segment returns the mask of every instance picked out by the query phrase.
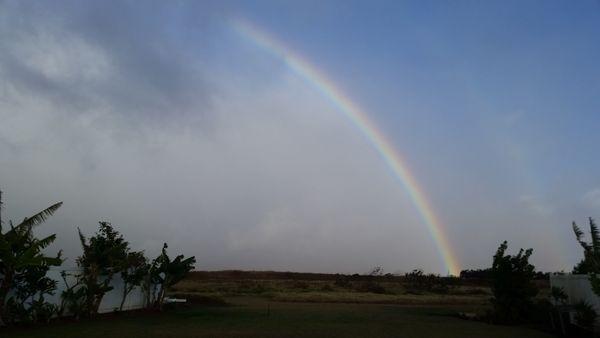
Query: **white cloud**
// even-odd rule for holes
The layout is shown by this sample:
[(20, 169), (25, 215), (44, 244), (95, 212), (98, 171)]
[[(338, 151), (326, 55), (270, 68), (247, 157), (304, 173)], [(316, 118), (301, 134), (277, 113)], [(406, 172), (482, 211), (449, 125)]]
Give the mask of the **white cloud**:
[(538, 216), (546, 217), (551, 215), (553, 212), (553, 208), (549, 205), (545, 203), (539, 198), (535, 196), (529, 195), (522, 195), (519, 197), (519, 201), (523, 207), (524, 207), (532, 213)]
[(81, 37), (62, 31), (52, 33), (47, 31), (38, 31), (27, 38), (17, 41), (9, 50), (15, 58), (19, 60), (29, 69), (42, 75), (51, 81), (56, 81), (76, 85), (80, 82), (102, 81), (110, 77), (113, 70), (111, 66), (109, 57), (104, 50), (87, 42)]

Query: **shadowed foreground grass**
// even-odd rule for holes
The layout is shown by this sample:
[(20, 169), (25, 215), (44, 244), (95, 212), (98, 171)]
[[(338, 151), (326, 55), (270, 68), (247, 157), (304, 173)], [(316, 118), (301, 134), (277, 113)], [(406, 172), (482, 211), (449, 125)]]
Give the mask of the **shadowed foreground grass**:
[(1, 337), (84, 337), (88, 338), (97, 337), (229, 337), (233, 336), (256, 337), (297, 337), (301, 336), (320, 337), (531, 337), (552, 337), (540, 331), (521, 327), (496, 326), (478, 322), (463, 320), (453, 316), (457, 310), (469, 310), (468, 308), (407, 306), (384, 304), (351, 304), (270, 302), (264, 299), (237, 297), (230, 300), (231, 306), (217, 306), (195, 305), (178, 309), (163, 313), (129, 313), (78, 322), (63, 322), (35, 328), (18, 328), (0, 332)]

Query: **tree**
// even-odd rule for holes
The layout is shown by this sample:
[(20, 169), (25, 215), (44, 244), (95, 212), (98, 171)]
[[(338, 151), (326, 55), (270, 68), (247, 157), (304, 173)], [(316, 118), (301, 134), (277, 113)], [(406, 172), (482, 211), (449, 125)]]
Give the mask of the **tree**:
[(42, 321), (47, 322), (54, 314), (58, 312), (58, 306), (45, 302), (45, 295), (54, 295), (58, 282), (46, 276), (50, 266), (44, 265), (40, 266), (30, 266), (26, 268), (19, 274), (17, 274), (14, 280), (14, 285), (12, 295), (8, 298), (6, 306), (7, 306), (10, 320), (13, 321), (18, 320), (22, 322), (35, 322)]
[(61, 295), (61, 303), (58, 310), (59, 317), (61, 316), (67, 311), (71, 313), (77, 321), (81, 315), (87, 314), (86, 307), (86, 298), (87, 290), (82, 284), (80, 275), (75, 275), (76, 279), (76, 283), (70, 283), (69, 280), (70, 275), (65, 271), (61, 271), (61, 277), (66, 288), (63, 291)]
[(83, 289), (85, 289), (87, 314), (91, 316), (97, 313), (101, 302), (106, 292), (114, 289), (110, 284), (114, 275), (121, 271), (122, 263), (127, 258), (128, 244), (120, 233), (114, 229), (110, 222), (99, 222), (99, 231), (92, 237), (88, 241), (78, 228), (81, 245), (83, 248), (83, 254), (77, 260), (78, 266), (82, 268), (83, 272), (80, 277)]
[(20, 223), (16, 225), (9, 221), (10, 227), (5, 233), (0, 222), (0, 326), (5, 326), (4, 320), (7, 309), (6, 305), (9, 292), (19, 286), (17, 290), (22, 297), (17, 299), (13, 297), (11, 304), (21, 301), (25, 302), (29, 297), (25, 297), (30, 293), (34, 295), (41, 292), (38, 302), (43, 302), (43, 294), (52, 292), (55, 286), (43, 277), (50, 266), (58, 266), (62, 264), (61, 254), (60, 250), (55, 257), (47, 256), (42, 252), (57, 238), (55, 234), (38, 240), (33, 233), (33, 228), (42, 223), (62, 206), (62, 201), (45, 209), (30, 217), (26, 218)]
[(514, 323), (519, 322), (528, 317), (533, 305), (532, 300), (537, 294), (538, 290), (533, 281), (535, 274), (535, 267), (529, 263), (529, 259), (533, 251), (530, 249), (525, 250), (520, 249), (517, 255), (506, 255), (507, 243), (505, 240), (500, 246), (493, 258), (492, 273), (492, 284), (494, 316), (497, 321), (505, 323)]
[(475, 279), (483, 281), (491, 280), (492, 270), (491, 268), (488, 268), (484, 269), (472, 269), (462, 270), (459, 275), (461, 279)]
[(600, 271), (600, 233), (594, 220), (590, 216), (589, 221), (591, 241), (589, 243), (584, 240), (584, 232), (579, 228), (575, 222), (572, 223), (572, 227), (576, 237), (576, 239), (582, 247), (584, 251), (584, 257), (581, 262), (576, 265), (572, 273), (589, 274), (590, 283), (595, 294), (600, 295), (600, 279), (597, 275)]
[(119, 309), (121, 312), (128, 295), (135, 287), (140, 285), (148, 273), (150, 267), (146, 258), (141, 250), (140, 252), (128, 252), (126, 258), (122, 261), (121, 272), (122, 279), (124, 284), (122, 298)]
[(144, 283), (144, 287), (147, 294), (147, 298), (148, 306), (162, 307), (166, 290), (184, 278), (188, 272), (192, 270), (196, 261), (194, 256), (185, 259), (183, 255), (178, 255), (175, 259), (171, 260), (166, 251), (168, 245), (164, 243), (161, 253), (151, 264), (148, 277)]

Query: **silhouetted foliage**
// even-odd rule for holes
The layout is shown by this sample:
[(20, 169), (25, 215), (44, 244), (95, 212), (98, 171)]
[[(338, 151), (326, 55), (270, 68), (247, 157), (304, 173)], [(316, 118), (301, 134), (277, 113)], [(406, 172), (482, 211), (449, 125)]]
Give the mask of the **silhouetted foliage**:
[(120, 272), (121, 270), (121, 276), (124, 284), (122, 298), (119, 309), (122, 312), (126, 299), (129, 294), (136, 286), (140, 286), (146, 276), (148, 275), (150, 267), (146, 258), (142, 252), (128, 252), (125, 258), (121, 263)]
[(75, 319), (79, 319), (82, 316), (87, 314), (87, 300), (86, 298), (87, 290), (82, 283), (80, 274), (75, 274), (76, 282), (72, 284), (69, 284), (68, 279), (69, 275), (64, 271), (61, 271), (61, 277), (66, 287), (61, 294), (61, 303), (58, 312), (61, 317), (65, 312), (69, 312)]
[(558, 287), (554, 286), (551, 289), (551, 297), (557, 305), (558, 304), (566, 304), (568, 300), (568, 296), (567, 295), (562, 287)]
[[(493, 277), (493, 272), (491, 266), (490, 268), (480, 269), (472, 269), (462, 270), (460, 273), (460, 279), (470, 284), (485, 285), (491, 285)], [(540, 271), (536, 271), (533, 278), (535, 280), (542, 280), (549, 281), (550, 273)]]
[[(60, 250), (55, 257), (46, 256), (43, 251), (56, 239), (55, 234), (38, 240), (34, 235), (33, 228), (43, 222), (61, 206), (61, 201), (15, 225), (10, 221), (8, 230), (3, 231), (3, 223), (0, 219), (0, 326), (5, 326), (5, 322), (48, 322), (55, 314), (62, 315), (67, 311), (78, 318), (82, 315), (92, 315), (96, 313), (106, 292), (112, 290), (111, 282), (115, 274), (120, 273), (124, 284), (120, 310), (124, 307), (125, 300), (134, 287), (144, 284), (144, 289), (154, 289), (154, 301), (157, 306), (162, 306), (166, 289), (183, 279), (188, 272), (193, 269), (195, 257), (185, 258), (182, 254), (171, 260), (166, 252), (167, 244), (164, 245), (161, 255), (150, 264), (141, 252), (131, 252), (122, 235), (108, 222), (100, 222), (99, 229), (89, 240), (79, 231), (83, 253), (76, 261), (82, 272), (69, 275), (64, 271), (60, 274), (67, 288), (62, 292), (60, 307), (46, 302), (45, 297), (54, 294), (58, 282), (46, 276), (51, 266), (60, 266), (62, 262)], [(75, 282), (69, 282), (69, 277), (75, 277)]]
[(404, 275), (405, 286), (407, 293), (416, 294), (420, 294), (427, 292), (445, 294), (449, 292), (451, 286), (457, 283), (458, 279), (454, 277), (444, 277), (434, 274), (426, 274), (420, 269), (414, 269), (414, 270)]
[(592, 218), (590, 216), (589, 222), (591, 241), (589, 243), (584, 240), (584, 232), (577, 226), (575, 222), (572, 223), (572, 227), (576, 237), (576, 239), (580, 244), (584, 250), (584, 259), (574, 268), (573, 273), (582, 273), (589, 274), (590, 283), (595, 294), (600, 296), (600, 279), (597, 275), (600, 271), (600, 233), (597, 226)]
[(492, 270), (491, 268), (488, 268), (484, 269), (474, 269), (462, 270), (459, 275), (461, 279), (475, 279), (491, 281), (492, 277)]
[(384, 270), (381, 266), (377, 266), (372, 269), (371, 270), (368, 275), (371, 276), (376, 277), (385, 275), (384, 274)]
[(380, 294), (384, 294), (388, 291), (382, 285), (372, 280), (369, 280), (358, 283), (355, 287), (355, 290), (359, 292), (366, 292)]
[(79, 230), (79, 235), (84, 254), (77, 259), (78, 266), (84, 270), (80, 278), (82, 286), (85, 290), (85, 301), (87, 314), (91, 316), (97, 313), (104, 294), (114, 288), (110, 284), (115, 273), (121, 272), (122, 266), (122, 262), (126, 259), (128, 250), (128, 244), (120, 233), (115, 230), (110, 222), (99, 222), (99, 231), (87, 241), (84, 236)]
[(575, 310), (574, 319), (575, 323), (583, 328), (587, 330), (593, 330), (594, 324), (597, 317), (597, 312), (595, 311), (593, 306), (588, 303), (584, 301), (580, 301), (573, 305), (573, 309)]
[(149, 269), (149, 273), (144, 281), (143, 286), (146, 292), (147, 304), (150, 307), (162, 308), (163, 303), (166, 290), (184, 278), (194, 267), (196, 261), (194, 256), (185, 259), (183, 255), (178, 255), (175, 259), (171, 260), (166, 251), (168, 245), (164, 243), (161, 253), (157, 258), (153, 260)]
[(505, 240), (500, 246), (493, 258), (492, 273), (493, 280), (492, 284), (493, 300), (492, 298), (494, 320), (503, 323), (517, 323), (525, 321), (528, 317), (533, 306), (532, 299), (538, 294), (538, 289), (532, 281), (535, 275), (535, 267), (529, 263), (529, 259), (532, 253), (532, 249), (525, 250), (520, 249), (517, 255), (506, 255), (507, 243)]
[(384, 271), (382, 267), (376, 265), (366, 276), (366, 280), (357, 284), (355, 287), (356, 291), (363, 292), (367, 292), (379, 294), (383, 294), (386, 293), (386, 289), (382, 285), (377, 282), (377, 279), (381, 279), (384, 274)]
[[(55, 240), (56, 236), (52, 235), (41, 239), (36, 238), (32, 229), (43, 222), (61, 206), (63, 202), (59, 202), (24, 220), (16, 225), (9, 221), (10, 228), (4, 233), (0, 222), (0, 327), (5, 325), (4, 319), (24, 321), (44, 321), (52, 315), (53, 308), (44, 299), (44, 295), (52, 294), (56, 288), (56, 284), (45, 276), (50, 266), (59, 266), (62, 262), (60, 250), (55, 257), (46, 256), (43, 251)], [(8, 297), (9, 293), (13, 294)]]
[(45, 295), (53, 295), (56, 289), (57, 283), (56, 281), (45, 276), (50, 266), (29, 266), (15, 278), (14, 282), (13, 295), (7, 299), (7, 304), (10, 321), (29, 322), (48, 322), (53, 315), (58, 312), (58, 307), (45, 301)]
[(580, 262), (575, 265), (572, 271), (573, 274), (588, 274), (592, 272), (593, 272), (592, 267), (586, 259), (582, 259)]
[(339, 287), (349, 287), (350, 285), (350, 281), (347, 275), (337, 274), (335, 276), (334, 286), (335, 285)]
[(119, 310), (123, 309), (127, 297), (136, 286), (141, 286), (143, 281), (149, 279), (149, 271), (150, 267), (143, 253), (130, 251), (129, 244), (117, 230), (109, 222), (99, 222), (99, 229), (94, 236), (87, 240), (80, 230), (79, 235), (83, 250), (83, 254), (77, 260), (78, 265), (83, 271), (73, 275), (77, 281), (71, 285), (67, 282), (67, 274), (63, 272), (62, 276), (67, 288), (63, 291), (60, 312), (68, 311), (77, 318), (83, 315), (91, 316), (97, 313), (101, 302), (105, 294), (113, 289), (111, 282), (115, 274), (120, 273), (123, 283), (123, 290)]

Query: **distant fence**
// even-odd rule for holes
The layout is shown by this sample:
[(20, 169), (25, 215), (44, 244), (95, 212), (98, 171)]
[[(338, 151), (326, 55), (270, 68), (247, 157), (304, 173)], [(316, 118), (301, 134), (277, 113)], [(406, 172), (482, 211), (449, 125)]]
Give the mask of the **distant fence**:
[[(46, 276), (57, 281), (57, 288), (54, 294), (45, 296), (45, 300), (60, 307), (61, 301), (61, 293), (68, 288), (67, 287), (61, 275), (62, 270), (67, 273), (67, 281), (70, 286), (76, 283), (76, 279), (75, 275), (81, 271), (80, 269), (76, 268), (64, 269), (66, 268), (56, 268), (48, 271)], [(105, 294), (99, 308), (99, 313), (113, 312), (114, 310), (119, 308), (122, 299), (124, 284), (120, 274), (115, 274), (110, 284), (114, 288)], [(128, 295), (125, 301), (123, 310), (131, 310), (143, 308), (145, 305), (145, 298), (141, 287), (136, 286)]]

